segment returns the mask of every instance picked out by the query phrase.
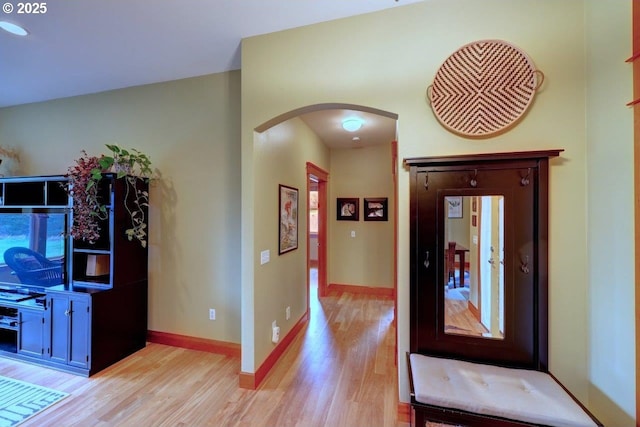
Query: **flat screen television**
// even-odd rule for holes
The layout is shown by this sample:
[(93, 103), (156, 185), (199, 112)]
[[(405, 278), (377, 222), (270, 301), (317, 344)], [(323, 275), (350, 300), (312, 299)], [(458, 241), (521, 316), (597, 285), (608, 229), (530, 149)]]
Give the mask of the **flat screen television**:
[(65, 209), (54, 209), (50, 208), (42, 209), (7, 209), (0, 210), (0, 288), (10, 288), (21, 287), (41, 289), (65, 283), (66, 273), (67, 236), (68, 215)]

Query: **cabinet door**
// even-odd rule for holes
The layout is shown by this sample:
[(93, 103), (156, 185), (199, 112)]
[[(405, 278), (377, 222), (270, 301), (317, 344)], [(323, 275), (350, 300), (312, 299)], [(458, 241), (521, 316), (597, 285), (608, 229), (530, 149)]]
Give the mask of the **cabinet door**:
[(48, 307), (49, 313), (48, 318), (47, 331), (49, 338), (49, 342), (48, 355), (51, 360), (60, 363), (66, 364), (68, 359), (68, 348), (69, 340), (68, 336), (69, 330), (69, 296), (53, 294), (48, 297)]
[(18, 353), (41, 358), (44, 351), (44, 317), (42, 311), (36, 310), (20, 309), (19, 314), (18, 340), (17, 347)]
[(91, 319), (90, 315), (91, 307), (91, 298), (86, 295), (62, 295), (52, 294), (49, 298), (49, 304), (50, 316), (47, 330), (50, 334), (49, 351), (49, 356), (52, 361), (82, 368), (88, 368), (90, 360), (90, 341)]
[(91, 319), (90, 313), (91, 309), (91, 301), (90, 297), (84, 296), (69, 296), (70, 313), (69, 340), (69, 359), (68, 364), (79, 367), (86, 368), (89, 366), (90, 358), (90, 341)]

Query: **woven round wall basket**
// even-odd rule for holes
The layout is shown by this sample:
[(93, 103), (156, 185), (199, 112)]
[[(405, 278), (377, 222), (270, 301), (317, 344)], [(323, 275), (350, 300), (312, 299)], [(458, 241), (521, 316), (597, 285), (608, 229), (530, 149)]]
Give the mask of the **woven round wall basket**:
[(436, 73), (433, 83), (427, 90), (427, 97), (438, 121), (447, 129), (462, 136), (473, 138), (485, 138), (501, 133), (519, 121), (531, 104), (537, 91), (543, 82), (544, 74), (535, 68), (534, 64), (524, 52), (511, 44), (498, 40), (482, 40), (465, 45), (449, 56)]

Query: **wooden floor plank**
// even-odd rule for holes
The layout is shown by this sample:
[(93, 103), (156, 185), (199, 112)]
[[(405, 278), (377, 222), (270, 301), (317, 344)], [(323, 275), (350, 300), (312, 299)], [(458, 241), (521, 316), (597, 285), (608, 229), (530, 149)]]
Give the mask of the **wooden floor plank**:
[(45, 412), (23, 423), (21, 427), (63, 426), (67, 427), (108, 426), (126, 427), (165, 426), (258, 426), (271, 427), (358, 426), (405, 427), (409, 424), (397, 421), (397, 369), (394, 363), (395, 340), (393, 301), (390, 297), (332, 291), (320, 301), (312, 294), (310, 319), (256, 391), (238, 388), (239, 358), (150, 343), (145, 348), (90, 378), (85, 378), (54, 370), (12, 360), (0, 359), (0, 375), (18, 379), (70, 393), (68, 397)]

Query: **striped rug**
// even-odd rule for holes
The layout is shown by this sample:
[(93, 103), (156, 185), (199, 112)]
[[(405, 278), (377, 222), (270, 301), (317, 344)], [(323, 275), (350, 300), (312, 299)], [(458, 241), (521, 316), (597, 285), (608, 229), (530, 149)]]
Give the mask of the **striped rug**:
[(60, 392), (44, 387), (0, 376), (0, 427), (16, 426), (26, 420), (66, 397), (68, 393)]

